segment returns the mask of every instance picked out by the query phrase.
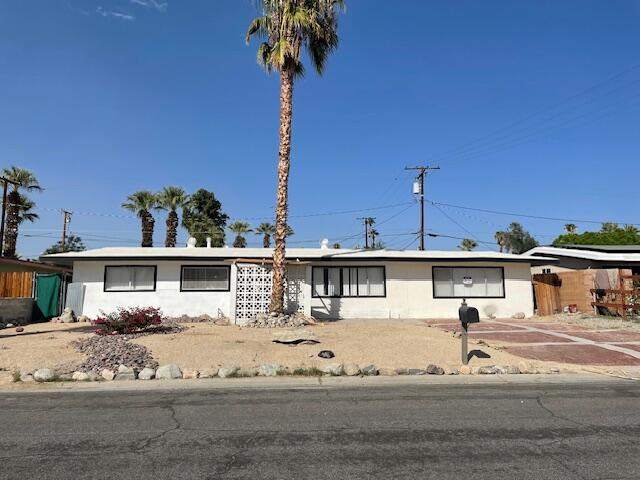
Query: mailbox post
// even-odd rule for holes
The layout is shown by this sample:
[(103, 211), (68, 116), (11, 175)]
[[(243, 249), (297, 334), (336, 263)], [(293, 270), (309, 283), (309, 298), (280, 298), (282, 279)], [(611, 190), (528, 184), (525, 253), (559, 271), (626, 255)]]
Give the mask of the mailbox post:
[(468, 365), (468, 327), (469, 323), (479, 323), (479, 313), (477, 309), (473, 307), (469, 307), (466, 302), (466, 299), (463, 299), (461, 306), (459, 309), (459, 318), (462, 328), (461, 335), (462, 361), (463, 365)]

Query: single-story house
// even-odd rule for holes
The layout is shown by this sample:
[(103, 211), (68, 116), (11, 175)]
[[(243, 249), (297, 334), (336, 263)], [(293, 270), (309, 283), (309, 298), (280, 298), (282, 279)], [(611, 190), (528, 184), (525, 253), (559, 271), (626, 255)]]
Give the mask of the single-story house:
[(556, 247), (550, 246), (536, 247), (524, 253), (525, 256), (550, 257), (549, 262), (540, 264), (533, 267), (532, 273), (556, 273), (573, 270), (600, 269), (629, 269), (634, 274), (640, 274), (640, 245), (565, 245)]
[[(287, 269), (286, 302), (288, 311), (300, 311), (318, 318), (455, 318), (463, 297), (483, 315), (509, 316), (518, 312), (533, 315), (531, 266), (547, 259), (532, 256), (504, 254), (495, 252), (359, 250), (323, 248), (289, 248), (286, 253)], [(76, 300), (76, 313), (96, 317), (101, 311), (110, 312), (118, 307), (157, 306), (168, 316), (224, 315), (239, 324), (268, 309), (271, 290), (272, 249), (187, 247), (183, 248), (107, 248), (42, 256), (42, 260), (73, 267), (73, 283), (84, 297)]]

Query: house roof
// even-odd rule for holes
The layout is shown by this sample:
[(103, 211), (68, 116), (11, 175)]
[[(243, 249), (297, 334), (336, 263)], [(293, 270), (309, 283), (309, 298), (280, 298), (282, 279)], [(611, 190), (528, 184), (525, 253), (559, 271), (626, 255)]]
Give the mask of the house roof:
[(586, 250), (603, 252), (616, 253), (640, 253), (640, 245), (587, 245), (569, 244), (564, 245), (558, 245), (557, 248), (571, 249)]
[(14, 267), (23, 269), (29, 271), (59, 273), (71, 273), (71, 269), (59, 263), (51, 261), (50, 263), (45, 263), (29, 260), (23, 260), (4, 257), (0, 257), (0, 265), (8, 266), (9, 268)]
[(536, 247), (522, 254), (524, 255), (535, 256), (564, 257), (576, 258), (601, 262), (613, 263), (618, 262), (636, 262), (640, 263), (640, 251), (637, 253), (627, 253), (605, 252), (586, 249), (551, 247)]
[[(273, 249), (259, 248), (167, 248), (155, 247), (149, 248), (110, 247), (79, 252), (72, 252), (40, 256), (42, 260), (62, 265), (71, 265), (74, 261), (152, 260), (236, 260), (240, 259), (255, 260), (269, 260), (273, 255)], [(377, 261), (384, 260), (407, 261), (453, 261), (516, 262), (537, 264), (541, 262), (549, 263), (549, 259), (525, 255), (517, 255), (494, 252), (432, 251), (328, 249), (316, 248), (292, 248), (286, 250), (286, 258), (291, 261), (308, 261), (312, 260), (335, 261), (347, 260), (360, 261)]]

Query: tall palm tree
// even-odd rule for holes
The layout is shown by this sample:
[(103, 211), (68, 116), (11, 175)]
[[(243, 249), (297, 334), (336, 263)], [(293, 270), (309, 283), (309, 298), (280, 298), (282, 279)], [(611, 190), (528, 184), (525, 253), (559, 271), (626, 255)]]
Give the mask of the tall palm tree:
[(368, 231), (368, 235), (370, 240), (369, 248), (374, 249), (376, 249), (376, 239), (379, 234), (379, 232), (374, 228), (372, 223)]
[[(31, 221), (35, 220), (38, 216), (29, 212), (35, 205), (32, 201), (22, 194), (21, 191), (42, 191), (42, 188), (34, 174), (31, 171), (14, 166), (2, 170), (2, 176), (10, 181), (10, 188), (7, 199), (5, 226), (5, 233), (3, 255), (7, 257), (16, 257), (16, 249), (19, 227), (20, 223), (26, 220)], [(29, 206), (25, 212), (25, 204)], [(26, 216), (21, 218), (21, 214)]]
[(463, 239), (461, 243), (458, 248), (463, 251), (473, 251), (478, 246), (477, 242), (471, 239)]
[(275, 228), (273, 224), (265, 222), (259, 225), (255, 230), (255, 234), (263, 236), (263, 248), (271, 248), (271, 237), (275, 232)]
[(155, 221), (151, 212), (157, 205), (157, 197), (152, 191), (138, 191), (128, 196), (127, 201), (122, 204), (123, 208), (135, 213), (141, 221), (142, 238), (141, 247), (153, 247), (153, 234)]
[(569, 223), (567, 224), (565, 224), (564, 227), (566, 234), (575, 234), (577, 231), (577, 227), (575, 224)]
[(254, 35), (263, 39), (258, 49), (257, 56), (258, 61), (268, 72), (277, 71), (280, 76), (280, 114), (278, 176), (276, 207), (275, 245), (273, 257), (273, 278), (270, 311), (280, 313), (284, 310), (285, 258), (287, 230), (288, 200), (288, 184), (290, 165), (292, 116), (294, 79), (303, 75), (302, 50), (306, 51), (318, 74), (322, 74), (329, 55), (336, 49), (338, 44), (337, 25), (337, 15), (344, 5), (344, 0), (261, 0), (262, 16), (253, 20), (248, 29), (246, 36), (247, 44)]
[(177, 230), (179, 223), (177, 209), (182, 208), (188, 200), (188, 196), (182, 187), (169, 186), (162, 189), (157, 196), (157, 209), (167, 211), (166, 228), (165, 247), (176, 247), (177, 234)]
[(241, 221), (237, 221), (231, 224), (227, 227), (236, 235), (233, 245), (234, 248), (246, 248), (247, 244), (246, 237), (245, 239), (244, 235), (252, 231), (249, 224)]

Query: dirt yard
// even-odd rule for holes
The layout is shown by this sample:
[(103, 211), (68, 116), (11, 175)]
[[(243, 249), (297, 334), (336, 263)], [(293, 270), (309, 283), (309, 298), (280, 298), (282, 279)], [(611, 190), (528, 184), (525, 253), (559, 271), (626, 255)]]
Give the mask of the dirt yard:
[[(456, 367), (460, 365), (460, 340), (445, 332), (419, 321), (350, 320), (305, 327), (315, 334), (320, 344), (290, 346), (271, 342), (274, 332), (279, 330), (246, 328), (235, 326), (217, 326), (209, 323), (186, 324), (183, 332), (175, 334), (158, 334), (141, 337), (134, 340), (150, 349), (153, 356), (160, 364), (175, 363), (182, 367), (199, 369), (204, 368), (236, 365), (245, 368), (267, 363), (275, 363), (291, 367), (305, 366), (310, 367), (330, 363), (352, 362), (362, 366), (373, 363), (380, 368), (425, 368), (430, 362), (442, 366)], [(18, 334), (13, 328), (0, 331), (0, 368), (8, 377), (15, 371), (28, 371), (43, 367), (70, 370), (83, 359), (83, 355), (76, 352), (69, 342), (92, 335), (93, 329), (89, 324), (65, 324), (45, 323), (26, 326), (24, 332)], [(517, 364), (522, 358), (485, 346), (479, 346), (471, 342), (469, 348), (480, 355), (472, 358), (470, 365)], [(335, 352), (335, 359), (325, 360), (316, 356), (322, 349)]]

